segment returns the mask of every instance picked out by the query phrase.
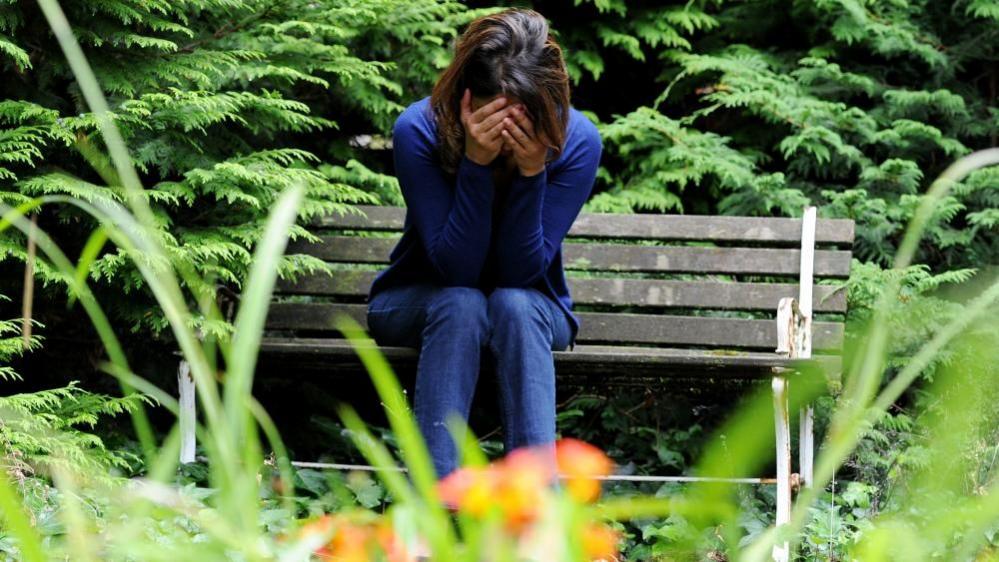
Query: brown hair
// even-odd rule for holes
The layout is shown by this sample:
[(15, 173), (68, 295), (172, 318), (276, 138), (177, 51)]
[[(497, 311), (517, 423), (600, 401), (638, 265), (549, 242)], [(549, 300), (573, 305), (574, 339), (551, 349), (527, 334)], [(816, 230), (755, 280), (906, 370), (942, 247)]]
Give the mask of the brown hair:
[(486, 98), (501, 94), (518, 98), (535, 127), (535, 132), (557, 155), (561, 153), (568, 123), (569, 105), (569, 81), (561, 49), (550, 33), (546, 19), (536, 11), (515, 8), (478, 18), (471, 22), (456, 44), (454, 59), (439, 78), (433, 89), (430, 102), (436, 118), (439, 156), (442, 167), (450, 173), (454, 172), (464, 151), (464, 129), (461, 123), (461, 97), (467, 87), (473, 96)]

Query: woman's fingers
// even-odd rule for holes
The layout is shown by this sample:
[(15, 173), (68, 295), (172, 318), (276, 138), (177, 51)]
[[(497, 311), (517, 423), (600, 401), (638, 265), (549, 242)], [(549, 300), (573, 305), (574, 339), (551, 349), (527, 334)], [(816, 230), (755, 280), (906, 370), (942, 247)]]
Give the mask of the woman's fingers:
[(535, 138), (533, 124), (520, 108), (516, 108), (511, 115), (502, 121), (504, 142), (510, 146), (522, 175), (527, 176), (533, 176), (544, 170), (547, 149), (545, 144)]
[(501, 133), (504, 126), (504, 119), (506, 115), (506, 109), (504, 108), (496, 112), (486, 120), (476, 125), (472, 125), (473, 134), (478, 140), (481, 143), (492, 145), (500, 143), (502, 138)]
[(534, 164), (543, 147), (535, 138), (534, 126), (521, 104), (509, 105), (506, 96), (500, 96), (474, 111), (471, 110), (471, 90), (465, 89), (461, 101), (461, 117), (466, 129), (467, 140), (472, 148), (467, 150), (473, 150), (486, 156), (479, 159), (484, 162), (489, 160), (488, 154), (499, 150), (504, 144), (510, 147), (522, 169), (535, 170)]
[(467, 125), (470, 121), (470, 118), (472, 114), (471, 107), (471, 97), (470, 90), (466, 88), (462, 96), (460, 104), (461, 118), (461, 122)]
[(532, 141), (531, 137), (512, 119), (506, 117), (503, 122), (505, 130), (509, 132), (512, 137), (523, 147), (526, 148), (528, 144)]
[(517, 157), (520, 158), (526, 155), (526, 149), (507, 129), (503, 129), (501, 134), (503, 139), (512, 149)]
[(502, 121), (490, 129), (484, 131), (480, 134), (480, 138), (485, 142), (495, 142), (501, 138), (501, 134), (503, 130), (503, 126)]
[(481, 131), (488, 131), (495, 127), (503, 121), (503, 119), (510, 115), (510, 111), (509, 108), (502, 108), (489, 115), (478, 124)]
[(529, 137), (534, 138), (534, 131), (533, 122), (528, 117), (521, 107), (515, 107), (511, 113), (517, 124)]
[(480, 123), (492, 114), (505, 106), (507, 102), (506, 98), (503, 95), (477, 109), (471, 116), (470, 121), (476, 124)]

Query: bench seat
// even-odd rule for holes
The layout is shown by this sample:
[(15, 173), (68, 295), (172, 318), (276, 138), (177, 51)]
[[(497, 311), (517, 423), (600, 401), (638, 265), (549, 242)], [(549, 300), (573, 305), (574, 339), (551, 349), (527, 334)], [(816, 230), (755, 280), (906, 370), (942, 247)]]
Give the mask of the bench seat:
[[(733, 350), (702, 350), (681, 348), (591, 345), (578, 345), (572, 350), (552, 352), (560, 376), (585, 374), (613, 376), (625, 372), (630, 376), (726, 376), (740, 378), (769, 378), (776, 372), (797, 370), (806, 361), (782, 357), (774, 353)], [(317, 367), (330, 371), (363, 370), (352, 345), (345, 339), (329, 338), (273, 337), (264, 339), (261, 344), (261, 354), (281, 363)], [(412, 347), (376, 346), (395, 369), (413, 369), (418, 357), (417, 350)], [(809, 361), (821, 363), (826, 373), (839, 371), (839, 356), (816, 356)], [(483, 367), (488, 370), (488, 361), (484, 360)]]
[[(818, 219), (816, 207), (808, 207), (800, 218), (580, 213), (561, 247), (566, 278), (580, 324), (574, 349), (552, 353), (559, 383), (572, 380), (619, 385), (646, 385), (666, 379), (683, 380), (672, 390), (717, 387), (770, 380), (773, 397), (776, 464), (776, 523), (789, 522), (793, 489), (812, 482), (814, 448), (813, 409), (808, 402), (800, 406), (798, 475), (792, 473), (789, 385), (802, 390), (817, 380), (806, 375), (839, 376), (848, 302), (844, 281), (850, 276), (854, 222), (842, 219)], [(269, 308), (258, 366), (282, 377), (297, 377), (300, 370), (336, 376), (367, 377), (355, 349), (337, 328), (337, 318), (345, 314), (366, 330), (367, 297), (377, 273), (385, 268), (406, 224), (406, 208), (359, 205), (355, 212), (317, 217), (312, 224), (315, 239), (290, 241), (286, 252), (327, 262), (331, 270), (279, 281)], [(181, 458), (184, 463), (194, 459), (195, 388), (184, 362), (178, 370), (182, 428)], [(396, 373), (410, 378), (417, 368), (418, 350), (407, 347), (378, 346)], [(786, 562), (791, 558), (786, 544), (774, 548), (774, 560)], [(492, 356), (483, 352), (481, 371), (492, 371)]]

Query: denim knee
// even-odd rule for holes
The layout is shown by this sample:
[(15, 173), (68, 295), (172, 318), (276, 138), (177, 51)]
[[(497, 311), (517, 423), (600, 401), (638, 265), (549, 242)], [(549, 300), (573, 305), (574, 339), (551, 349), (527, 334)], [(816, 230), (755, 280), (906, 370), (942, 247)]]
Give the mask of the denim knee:
[(481, 290), (472, 287), (456, 286), (449, 286), (440, 288), (428, 304), (426, 311), (426, 328), (431, 329), (451, 330), (451, 335), (469, 334), (484, 342), (488, 332), (487, 300)]
[(547, 307), (541, 299), (548, 298), (533, 289), (512, 287), (501, 287), (495, 289), (488, 298), (488, 314), (491, 332), (497, 335), (513, 334), (525, 335), (534, 331), (546, 335), (551, 335), (550, 321)]

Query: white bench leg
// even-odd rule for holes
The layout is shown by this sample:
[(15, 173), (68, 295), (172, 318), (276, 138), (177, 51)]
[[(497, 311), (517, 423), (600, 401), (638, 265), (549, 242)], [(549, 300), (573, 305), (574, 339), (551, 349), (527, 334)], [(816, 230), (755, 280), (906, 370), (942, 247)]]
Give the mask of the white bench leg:
[[(777, 491), (776, 496), (776, 526), (779, 527), (790, 522), (791, 502), (791, 457), (789, 413), (787, 391), (787, 381), (785, 377), (775, 376), (772, 380), (775, 419)], [(773, 551), (773, 558), (775, 562), (789, 562), (789, 545), (786, 541), (775, 545)]]
[(813, 481), (814, 453), (814, 429), (813, 425), (814, 417), (814, 408), (810, 405), (800, 408), (799, 454), (799, 461), (800, 483), (801, 487), (811, 486)]
[(181, 438), (180, 451), (180, 463), (190, 463), (195, 461), (196, 433), (195, 435), (196, 412), (195, 384), (191, 376), (190, 365), (185, 359), (179, 363), (178, 374), (179, 406), (179, 418)]

